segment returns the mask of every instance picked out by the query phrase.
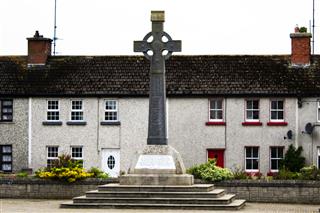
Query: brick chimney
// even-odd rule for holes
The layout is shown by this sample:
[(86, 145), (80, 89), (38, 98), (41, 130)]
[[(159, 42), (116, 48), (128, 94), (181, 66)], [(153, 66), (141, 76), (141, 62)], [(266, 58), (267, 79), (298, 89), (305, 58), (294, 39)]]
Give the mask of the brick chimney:
[(45, 65), (47, 61), (48, 56), (51, 56), (51, 45), (52, 39), (46, 38), (45, 38), (41, 35), (40, 35), (38, 31), (36, 31), (34, 36), (30, 38), (27, 38), (28, 42), (28, 65)]
[(291, 64), (297, 66), (305, 66), (310, 65), (311, 52), (310, 39), (312, 37), (311, 33), (301, 32), (299, 32), (299, 28), (297, 27), (296, 26), (295, 31), (295, 32), (290, 34), (292, 51), (291, 54)]

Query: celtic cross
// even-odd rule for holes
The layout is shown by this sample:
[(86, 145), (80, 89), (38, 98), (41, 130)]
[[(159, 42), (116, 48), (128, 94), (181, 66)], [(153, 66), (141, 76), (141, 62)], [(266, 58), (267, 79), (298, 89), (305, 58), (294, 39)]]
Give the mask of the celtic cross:
[(167, 131), (166, 108), (166, 94), (165, 71), (165, 60), (169, 59), (173, 52), (181, 52), (181, 41), (172, 39), (167, 33), (163, 31), (164, 11), (151, 11), (152, 31), (145, 36), (142, 41), (134, 41), (134, 52), (142, 52), (146, 58), (150, 61), (150, 80), (149, 103), (149, 113), (148, 134), (147, 145), (168, 145)]

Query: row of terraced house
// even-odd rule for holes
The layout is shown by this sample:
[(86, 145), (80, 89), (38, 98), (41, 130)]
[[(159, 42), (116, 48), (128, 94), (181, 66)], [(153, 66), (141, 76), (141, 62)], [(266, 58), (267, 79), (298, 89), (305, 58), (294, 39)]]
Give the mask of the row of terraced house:
[[(210, 158), (216, 158), (218, 166), (230, 168), (240, 167), (248, 172), (276, 172), (279, 168), (278, 164), (290, 144), (303, 147), (303, 154), (309, 164), (320, 166), (320, 125), (320, 56), (310, 54), (310, 34), (296, 32), (291, 34), (292, 51), (290, 55), (204, 55), (174, 56), (168, 60), (166, 66), (168, 134), (168, 143), (180, 152), (186, 167), (205, 162)], [(50, 165), (60, 154), (70, 154), (72, 158), (82, 160), (85, 168), (98, 167), (114, 176), (128, 169), (134, 154), (146, 144), (148, 115), (149, 63), (143, 56), (51, 56), (51, 40), (36, 33), (34, 37), (28, 38), (28, 56), (0, 56), (0, 170), (4, 172), (15, 172), (25, 168), (36, 169)]]

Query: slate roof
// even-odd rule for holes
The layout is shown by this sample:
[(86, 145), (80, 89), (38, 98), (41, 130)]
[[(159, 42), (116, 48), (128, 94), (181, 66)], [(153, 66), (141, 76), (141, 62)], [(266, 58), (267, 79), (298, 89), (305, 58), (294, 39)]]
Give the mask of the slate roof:
[[(167, 94), (174, 96), (258, 96), (315, 96), (320, 95), (320, 56), (313, 56), (311, 66), (304, 68), (290, 67), (290, 57), (285, 55), (271, 56), (221, 56), (199, 55), (197, 56), (172, 56), (166, 63)], [(27, 56), (1, 56), (0, 61), (0, 96), (27, 96), (31, 95), (48, 96), (58, 95), (79, 96), (121, 96), (148, 95), (149, 85), (149, 62), (142, 56), (54, 56), (50, 57), (46, 66), (27, 68)]]

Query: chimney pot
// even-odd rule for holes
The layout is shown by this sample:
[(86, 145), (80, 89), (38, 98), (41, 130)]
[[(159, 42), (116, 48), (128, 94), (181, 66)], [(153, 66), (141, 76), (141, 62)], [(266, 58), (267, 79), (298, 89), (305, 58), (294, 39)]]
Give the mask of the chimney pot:
[(40, 35), (39, 31), (36, 31), (33, 37), (27, 38), (28, 42), (28, 64), (29, 66), (36, 65), (45, 65), (47, 61), (48, 56), (51, 56), (51, 45), (52, 39), (42, 37), (44, 36), (42, 35)]

